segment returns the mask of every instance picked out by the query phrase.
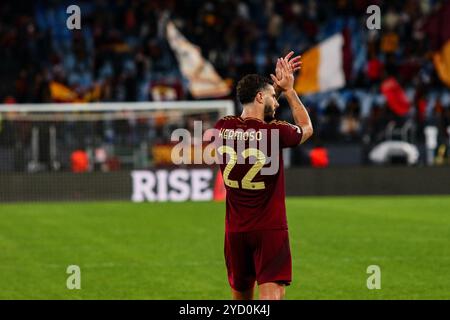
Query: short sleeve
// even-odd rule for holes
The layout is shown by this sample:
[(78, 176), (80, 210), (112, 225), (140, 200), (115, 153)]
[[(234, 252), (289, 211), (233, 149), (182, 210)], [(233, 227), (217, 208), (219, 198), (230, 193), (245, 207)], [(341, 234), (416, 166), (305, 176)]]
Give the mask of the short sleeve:
[(279, 139), (281, 148), (285, 148), (294, 147), (300, 144), (303, 135), (303, 131), (301, 127), (284, 121), (279, 121), (275, 120), (270, 123), (272, 129), (279, 129)]

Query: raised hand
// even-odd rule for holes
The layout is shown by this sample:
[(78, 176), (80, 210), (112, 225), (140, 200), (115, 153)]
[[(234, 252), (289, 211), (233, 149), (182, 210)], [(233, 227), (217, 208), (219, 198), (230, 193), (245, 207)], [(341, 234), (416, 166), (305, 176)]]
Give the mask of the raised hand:
[[(275, 72), (275, 76), (277, 80), (281, 81), (282, 77), (282, 66), (281, 61), (283, 60), (288, 63), (290, 67), (286, 72), (290, 72), (292, 75), (301, 68), (302, 61), (300, 60), (302, 56), (298, 55), (291, 59), (295, 52), (291, 51), (283, 58), (279, 58), (276, 65)], [(274, 81), (274, 86), (277, 93), (278, 96), (283, 91), (283, 89), (278, 87), (277, 82)]]
[(295, 56), (295, 57), (291, 59), (294, 53), (295, 52), (291, 51), (283, 58), (291, 65), (292, 69), (293, 74), (294, 73), (299, 70), (300, 70), (302, 62), (301, 59), (301, 55)]
[(293, 88), (294, 82), (294, 70), (291, 63), (289, 63), (289, 60), (285, 58), (279, 58), (277, 61), (276, 75), (272, 74), (270, 75), (275, 84), (278, 89), (282, 91), (286, 91)]

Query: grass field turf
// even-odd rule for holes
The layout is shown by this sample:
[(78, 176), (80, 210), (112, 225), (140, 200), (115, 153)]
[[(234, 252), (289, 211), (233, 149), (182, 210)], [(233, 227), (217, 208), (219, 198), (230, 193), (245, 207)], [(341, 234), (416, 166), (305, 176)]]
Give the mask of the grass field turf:
[[(226, 299), (230, 298), (223, 255), (224, 204), (211, 202), (197, 203), (157, 203), (100, 202), (96, 203), (56, 203), (0, 204), (0, 299)], [(405, 197), (311, 197), (286, 199), (293, 260), (293, 283), (287, 290), (287, 299), (450, 299), (450, 196), (409, 196)], [(81, 290), (67, 290), (66, 285), (66, 267), (72, 263), (81, 267)], [(381, 268), (381, 290), (368, 290), (366, 286), (366, 268), (373, 263)]]

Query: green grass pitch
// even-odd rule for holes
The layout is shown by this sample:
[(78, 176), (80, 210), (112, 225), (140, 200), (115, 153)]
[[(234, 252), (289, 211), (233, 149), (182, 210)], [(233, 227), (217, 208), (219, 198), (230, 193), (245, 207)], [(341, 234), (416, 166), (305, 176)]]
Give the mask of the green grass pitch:
[[(157, 203), (98, 202), (94, 203), (54, 203), (0, 204), (0, 299), (230, 299), (223, 254), (224, 204), (211, 202), (197, 203)], [(450, 299), (450, 196), (406, 196), (402, 197), (321, 197), (287, 198), (287, 206), (293, 265), (293, 283), (287, 290), (286, 299)], [(66, 289), (67, 266), (75, 264), (81, 267), (81, 290)], [(365, 272), (369, 265), (378, 265), (381, 269), (381, 290), (369, 290), (365, 283), (370, 275)]]

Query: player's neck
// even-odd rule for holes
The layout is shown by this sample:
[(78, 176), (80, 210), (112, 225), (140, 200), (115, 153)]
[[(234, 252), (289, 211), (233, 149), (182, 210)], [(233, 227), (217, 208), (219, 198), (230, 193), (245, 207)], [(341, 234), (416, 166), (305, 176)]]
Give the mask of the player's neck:
[(248, 118), (255, 118), (264, 121), (264, 110), (259, 110), (253, 105), (246, 105), (244, 107), (240, 117), (243, 119)]

